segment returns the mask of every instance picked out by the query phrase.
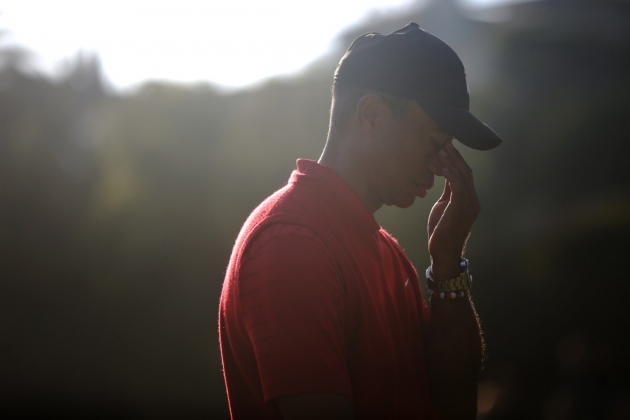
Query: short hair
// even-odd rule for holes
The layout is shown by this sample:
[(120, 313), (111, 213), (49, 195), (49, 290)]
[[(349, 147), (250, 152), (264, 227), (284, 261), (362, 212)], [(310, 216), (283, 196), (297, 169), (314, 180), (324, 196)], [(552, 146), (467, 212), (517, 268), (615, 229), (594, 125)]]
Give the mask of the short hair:
[(387, 104), (395, 118), (402, 119), (407, 115), (410, 108), (412, 100), (395, 96), (377, 91), (353, 84), (335, 81), (332, 86), (332, 99), (330, 123), (330, 132), (334, 132), (339, 133), (343, 131), (356, 111), (359, 100), (366, 94), (375, 94), (381, 97)]

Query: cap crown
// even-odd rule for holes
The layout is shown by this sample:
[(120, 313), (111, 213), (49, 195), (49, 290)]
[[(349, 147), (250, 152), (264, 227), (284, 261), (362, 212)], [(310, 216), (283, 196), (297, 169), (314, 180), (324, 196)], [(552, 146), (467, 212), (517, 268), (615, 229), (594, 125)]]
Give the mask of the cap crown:
[(428, 102), (469, 109), (469, 98), (464, 67), (456, 53), (444, 42), (435, 36), (421, 29), (413, 22), (402, 28), (388, 35), (377, 33), (369, 33), (361, 36), (354, 41), (340, 61), (335, 72), (335, 80), (355, 84), (393, 95), (423, 102)]

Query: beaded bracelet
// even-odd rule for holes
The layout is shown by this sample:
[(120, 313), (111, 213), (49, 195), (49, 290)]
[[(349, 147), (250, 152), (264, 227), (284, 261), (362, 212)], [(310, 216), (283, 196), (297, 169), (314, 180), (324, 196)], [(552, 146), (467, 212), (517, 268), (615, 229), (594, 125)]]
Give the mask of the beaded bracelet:
[(469, 297), (469, 292), (468, 290), (464, 291), (463, 290), (458, 292), (437, 292), (432, 289), (428, 288), (427, 291), (430, 297), (430, 298), (451, 299)]

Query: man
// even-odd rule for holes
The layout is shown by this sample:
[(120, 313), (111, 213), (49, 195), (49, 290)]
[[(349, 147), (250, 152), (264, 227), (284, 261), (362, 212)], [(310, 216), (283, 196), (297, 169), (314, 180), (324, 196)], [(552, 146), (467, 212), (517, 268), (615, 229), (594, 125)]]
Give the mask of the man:
[[(442, 41), (412, 23), (390, 35), (367, 34), (355, 39), (335, 71), (330, 127), (326, 146), (318, 163), (300, 159), (289, 183), (262, 203), (247, 220), (234, 247), (221, 298), (219, 320), (222, 357), (231, 414), (234, 419), (471, 419), (476, 417), (476, 390), (482, 355), (480, 332), (469, 292), (470, 285), (467, 261), (462, 258), (464, 247), (479, 210), (471, 169), (453, 146), (453, 138), (482, 151), (499, 145), (499, 137), (470, 113), (463, 65), (453, 50)], [(416, 271), (394, 239), (377, 224), (373, 215), (383, 204), (409, 207), (432, 187), (435, 175), (445, 177), (444, 192), (432, 210), (428, 221), (430, 264), (431, 310), (424, 303)]]

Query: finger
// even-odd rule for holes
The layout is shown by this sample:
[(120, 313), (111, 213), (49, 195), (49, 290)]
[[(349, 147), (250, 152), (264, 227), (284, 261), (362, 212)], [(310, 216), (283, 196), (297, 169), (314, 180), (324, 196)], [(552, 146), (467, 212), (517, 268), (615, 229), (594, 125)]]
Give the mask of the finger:
[(450, 169), (451, 171), (456, 173), (459, 172), (458, 167), (457, 167), (449, 156), (448, 152), (443, 147), (438, 153), (438, 157), (440, 162), (442, 166), (442, 171), (443, 173), (446, 169)]
[(467, 203), (472, 213), (478, 214), (480, 210), (479, 200), (476, 192), (473, 171), (461, 154), (452, 144), (448, 144), (446, 148), (450, 158), (453, 157), (454, 163), (458, 166), (459, 172), (462, 176), (463, 181), (466, 185)]
[(468, 202), (468, 205), (476, 205), (477, 199), (472, 170), (458, 151), (449, 143), (445, 147), (442, 154), (440, 151), (440, 161), (444, 163), (444, 169), (449, 167), (456, 168), (455, 176), (452, 181), (453, 188), (456, 192), (455, 196), (451, 198), (451, 201), (460, 202)]
[(449, 205), (459, 216), (455, 216), (462, 221), (466, 220), (470, 218), (474, 221), (481, 210), (478, 197), (472, 179), (468, 182), (462, 177), (454, 173), (449, 170), (445, 170), (445, 175), (450, 185), (452, 192), (450, 196)]
[(444, 148), (451, 163), (457, 168), (457, 172), (466, 180), (466, 182), (471, 184), (471, 187), (474, 179), (472, 168), (469, 166), (459, 151), (455, 147), (452, 143), (448, 143)]
[(442, 173), (445, 178), (449, 181), (449, 187), (451, 191), (456, 191), (459, 193), (463, 190), (467, 188), (457, 168), (452, 161), (448, 156), (445, 150), (441, 150), (438, 154), (440, 163), (442, 164)]
[(434, 205), (429, 215), (428, 224), (428, 232), (430, 238), (436, 226), (437, 225), (450, 201), (451, 194), (450, 183), (445, 178), (445, 183), (443, 192), (441, 196)]

